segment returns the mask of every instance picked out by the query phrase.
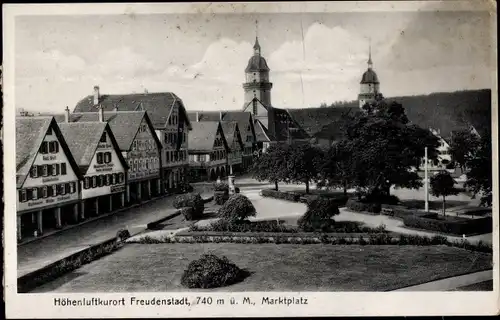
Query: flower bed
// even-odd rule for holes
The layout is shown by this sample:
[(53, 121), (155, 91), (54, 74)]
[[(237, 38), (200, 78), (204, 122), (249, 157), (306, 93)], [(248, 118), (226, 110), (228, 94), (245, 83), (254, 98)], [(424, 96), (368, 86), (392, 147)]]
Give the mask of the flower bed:
[(233, 233), (229, 232), (225, 233), (219, 232), (184, 232), (176, 234), (174, 237), (166, 237), (158, 239), (147, 236), (131, 242), (146, 244), (175, 243), (239, 243), (256, 244), (263, 243), (286, 244), (316, 244), (320, 243), (324, 244), (339, 245), (359, 244), (366, 245), (417, 245), (421, 246), (438, 245), (445, 245), (453, 247), (457, 247), (472, 251), (492, 253), (492, 246), (481, 241), (476, 244), (472, 244), (466, 240), (454, 241), (450, 241), (445, 237), (437, 235), (433, 237), (420, 236), (416, 235), (398, 235), (393, 233), (351, 234), (346, 234), (290, 233), (285, 234), (273, 233)]
[(487, 217), (476, 219), (468, 219), (464, 218), (460, 219), (458, 217), (446, 216), (439, 216), (436, 214), (428, 214), (421, 216), (414, 215), (403, 217), (404, 225), (410, 227), (414, 228), (447, 233), (445, 234), (461, 235), (480, 234), (492, 232), (492, 217)]
[(121, 242), (116, 238), (112, 238), (71, 255), (55, 262), (47, 266), (22, 276), (17, 279), (17, 283), (18, 293), (26, 293), (43, 284), (52, 281), (66, 273), (73, 271), (83, 265), (91, 262), (115, 251), (120, 247)]

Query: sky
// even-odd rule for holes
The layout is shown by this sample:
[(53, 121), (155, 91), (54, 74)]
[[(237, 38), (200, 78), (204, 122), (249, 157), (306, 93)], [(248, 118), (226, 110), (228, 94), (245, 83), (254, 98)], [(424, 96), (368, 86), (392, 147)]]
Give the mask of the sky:
[(388, 97), (470, 89), (491, 88), (490, 69), (491, 54), (489, 17), (486, 11), (380, 12), (237, 14), (154, 14), (46, 16), (17, 16), (15, 22), (15, 93), (16, 107), (37, 112), (62, 112), (67, 105), (72, 110), (79, 100), (93, 92), (94, 85), (98, 85), (102, 94), (119, 94), (147, 92), (173, 92), (181, 98), (188, 110), (239, 110), (243, 103), (244, 69), (253, 52), (252, 48), (257, 34), (265, 57), (271, 70), (270, 79), (273, 84), (271, 100), (274, 107), (283, 108), (317, 107), (322, 103), (357, 99), (360, 79), (367, 67), (368, 49), (371, 41), (374, 69), (379, 76), (381, 92)]

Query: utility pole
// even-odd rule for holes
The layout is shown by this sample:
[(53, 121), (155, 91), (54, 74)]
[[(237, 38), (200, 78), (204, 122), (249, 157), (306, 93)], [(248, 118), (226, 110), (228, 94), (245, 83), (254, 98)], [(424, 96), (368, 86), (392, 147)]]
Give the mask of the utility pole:
[(429, 148), (425, 147), (425, 156), (424, 173), (424, 177), (425, 185), (424, 183), (425, 189), (424, 187), (425, 197), (425, 211), (428, 212), (429, 210), (429, 199), (428, 182), (429, 184), (428, 177), (428, 149)]

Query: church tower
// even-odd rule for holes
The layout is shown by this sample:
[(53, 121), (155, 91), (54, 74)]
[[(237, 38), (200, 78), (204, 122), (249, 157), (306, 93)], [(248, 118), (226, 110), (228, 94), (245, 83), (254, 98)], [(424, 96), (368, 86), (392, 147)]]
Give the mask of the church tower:
[(373, 69), (373, 65), (371, 57), (371, 44), (370, 42), (369, 51), (368, 68), (363, 74), (360, 84), (360, 92), (358, 96), (359, 103), (359, 107), (362, 108), (367, 102), (374, 101), (380, 93), (380, 83), (378, 79), (377, 75)]
[(265, 59), (261, 54), (261, 48), (257, 36), (253, 47), (254, 51), (253, 55), (249, 60), (245, 72), (245, 83), (243, 84), (244, 94), (244, 102), (243, 111), (250, 111), (254, 117), (262, 122), (268, 128), (268, 111), (271, 107), (271, 94), (272, 84), (269, 80), (269, 72), (270, 70)]

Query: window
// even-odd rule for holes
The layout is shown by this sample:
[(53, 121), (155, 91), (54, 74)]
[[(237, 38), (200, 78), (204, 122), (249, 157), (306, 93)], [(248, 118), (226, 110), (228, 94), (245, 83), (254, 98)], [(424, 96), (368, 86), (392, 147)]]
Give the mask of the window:
[(37, 200), (38, 198), (38, 188), (33, 188), (32, 191), (32, 198), (33, 200)]
[(90, 187), (90, 179), (89, 177), (85, 177), (84, 182), (84, 187), (85, 189), (89, 189)]
[(43, 177), (47, 177), (48, 175), (48, 170), (47, 165), (42, 165), (42, 173)]
[(48, 153), (48, 144), (45, 140), (44, 143), (43, 141), (40, 147), (40, 153), (44, 154)]
[(108, 186), (111, 184), (111, 175), (109, 174), (107, 174), (106, 177), (105, 185)]
[(30, 171), (30, 176), (33, 178), (37, 178), (38, 176), (38, 166), (34, 165), (33, 165)]
[(199, 161), (201, 162), (205, 162), (206, 160), (206, 155), (199, 155)]
[(26, 202), (27, 200), (27, 194), (26, 190), (22, 189), (24, 190), (20, 190), (20, 192), (19, 197), (21, 202)]
[(103, 162), (103, 154), (101, 153), (97, 153), (97, 162), (98, 164), (102, 164)]
[(98, 187), (97, 186), (97, 176), (93, 176), (92, 179), (92, 188)]
[(60, 167), (61, 165), (60, 171), (61, 169), (61, 175), (66, 175), (67, 171), (66, 173), (66, 163), (61, 163)]
[(105, 152), (104, 155), (104, 163), (110, 163), (111, 161), (111, 152)]
[(43, 198), (47, 198), (48, 196), (48, 190), (47, 186), (45, 186), (42, 188), (42, 192)]
[(104, 181), (104, 177), (103, 175), (99, 175), (98, 178), (98, 182), (97, 180), (98, 184), (98, 187), (102, 187), (103, 186), (105, 182)]
[(113, 185), (117, 183), (117, 175), (118, 174), (114, 173), (112, 175), (112, 182), (111, 182)]
[(123, 173), (119, 173), (119, 177), (118, 175), (119, 179), (119, 183), (125, 182), (124, 181), (124, 174)]
[(66, 190), (67, 188), (66, 184), (62, 184), (61, 187), (61, 195), (65, 195), (66, 194)]
[(74, 182), (71, 182), (69, 185), (69, 193), (71, 193), (71, 194), (75, 192), (75, 186)]
[(53, 164), (52, 175), (59, 175), (60, 171), (59, 164)]
[(100, 139), (100, 141), (101, 143), (105, 143), (106, 141), (106, 133), (103, 133), (103, 134)]
[(149, 159), (146, 159), (145, 162), (145, 169), (148, 170), (149, 170)]

